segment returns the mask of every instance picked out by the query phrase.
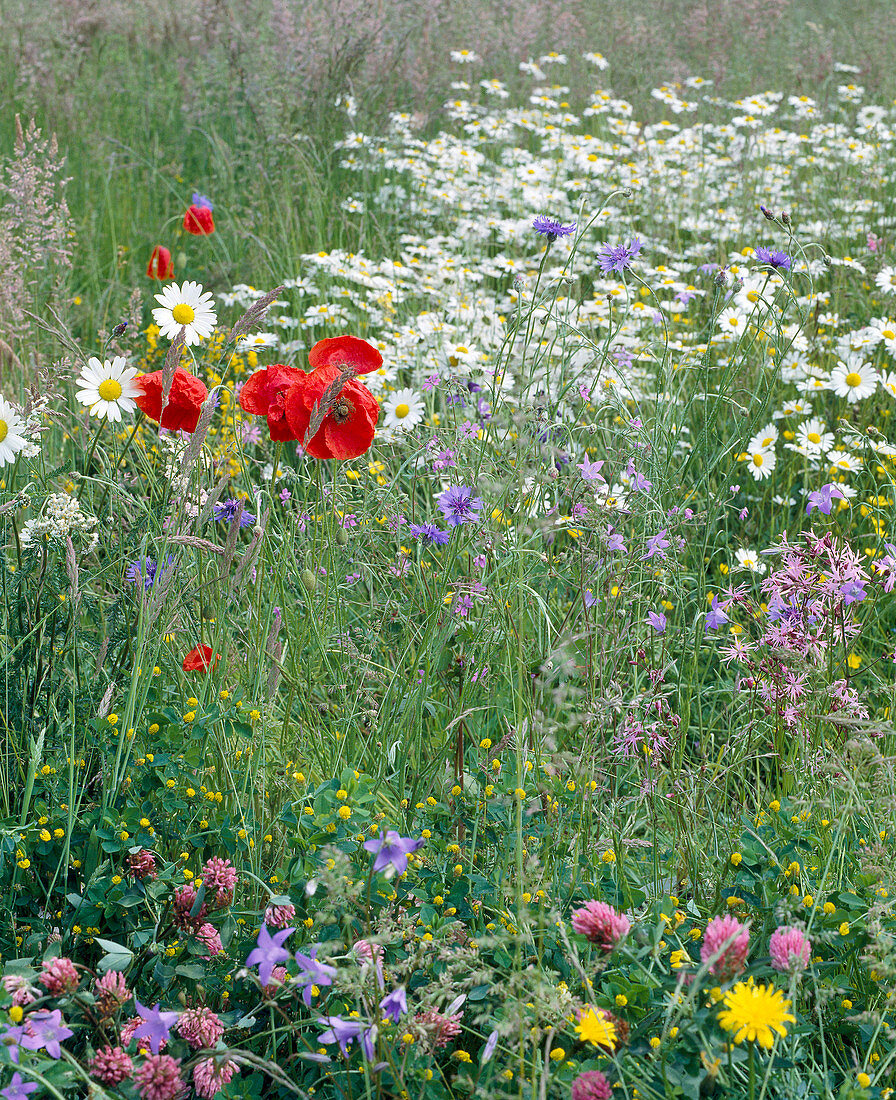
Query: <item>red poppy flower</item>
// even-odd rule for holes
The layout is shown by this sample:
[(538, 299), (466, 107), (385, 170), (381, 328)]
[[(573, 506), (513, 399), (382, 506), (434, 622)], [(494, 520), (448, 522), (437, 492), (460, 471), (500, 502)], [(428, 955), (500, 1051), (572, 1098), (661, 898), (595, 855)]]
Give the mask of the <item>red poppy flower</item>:
[(297, 438), (287, 421), (285, 415), (285, 399), (287, 391), (298, 381), (305, 377), (305, 372), (282, 364), (275, 364), (270, 367), (258, 370), (249, 377), (240, 391), (239, 401), (242, 408), (252, 415), (266, 416), (271, 439), (277, 441), (293, 440)]
[(211, 235), (215, 230), (212, 211), (209, 207), (192, 204), (185, 213), (183, 227), (188, 233), (195, 235)]
[(302, 376), (288, 391), (285, 398), (286, 418), (295, 438), (302, 442), (309, 456), (320, 459), (346, 459), (358, 457), (367, 451), (372, 443), (379, 414), (379, 406), (369, 389), (350, 378), (331, 402), (319, 429), (308, 443), (304, 444), (315, 404), (319, 402), (328, 386), (338, 379), (342, 372), (337, 365), (327, 365)]
[(207, 388), (201, 380), (179, 366), (174, 373), (167, 404), (162, 411), (163, 372), (159, 370), (142, 376), (135, 381), (144, 389), (142, 394), (134, 398), (136, 404), (150, 419), (160, 422), (161, 427), (174, 431), (194, 432), (197, 426), (202, 405), (208, 396)]
[(153, 250), (147, 268), (147, 277), (160, 280), (165, 280), (173, 277), (173, 264), (170, 251), (165, 247), (158, 245)]
[(183, 671), (200, 671), (207, 673), (220, 659), (220, 654), (213, 654), (212, 647), (205, 645), (200, 645), (193, 648), (184, 658), (182, 665)]
[(362, 339), (347, 334), (338, 337), (321, 340), (310, 349), (308, 359), (310, 366), (314, 369), (326, 366), (336, 366), (343, 370), (350, 369), (357, 375), (373, 372), (381, 366), (383, 361), (380, 352)]

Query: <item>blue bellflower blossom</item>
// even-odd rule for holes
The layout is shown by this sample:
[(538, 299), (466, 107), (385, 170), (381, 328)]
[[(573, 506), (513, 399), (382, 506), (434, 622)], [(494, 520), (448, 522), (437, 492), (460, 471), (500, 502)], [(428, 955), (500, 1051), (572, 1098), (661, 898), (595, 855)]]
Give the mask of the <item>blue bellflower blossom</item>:
[(792, 265), (791, 257), (786, 253), (780, 250), (772, 250), (763, 246), (757, 246), (754, 250), (754, 255), (757, 262), (782, 270), (790, 270)]
[(162, 1042), (168, 1042), (170, 1029), (179, 1018), (179, 1013), (159, 1011), (160, 1007), (159, 1002), (151, 1009), (143, 1005), (135, 998), (136, 1011), (143, 1021), (134, 1032), (134, 1037), (148, 1039), (151, 1051), (154, 1055), (159, 1053)]
[(327, 986), (332, 985), (333, 979), (337, 974), (336, 968), (324, 963), (318, 962), (316, 957), (321, 945), (315, 944), (307, 955), (297, 951), (295, 957), (300, 969), (296, 979), (298, 984), (304, 984), (302, 995), (305, 1005), (310, 1007), (312, 996), (312, 985)]
[(815, 507), (825, 515), (831, 515), (834, 499), (845, 499), (845, 495), (836, 483), (829, 483), (822, 486), (820, 490), (809, 492), (806, 513), (809, 516)]
[(612, 272), (620, 273), (630, 267), (633, 259), (638, 255), (643, 247), (643, 243), (638, 236), (632, 238), (628, 245), (622, 244), (614, 246), (605, 244), (598, 254), (598, 263), (603, 273), (608, 274)]
[(10, 1085), (4, 1089), (0, 1090), (0, 1096), (7, 1100), (27, 1100), (28, 1094), (37, 1090), (40, 1086), (38, 1082), (24, 1082), (20, 1073), (15, 1072), (12, 1077)]
[(460, 485), (451, 487), (443, 492), (439, 498), (438, 505), (444, 515), (448, 525), (454, 527), (469, 523), (475, 523), (480, 519), (479, 512), (484, 506), (482, 499), (473, 495), (475, 490), (470, 487)]
[(401, 1015), (407, 1013), (408, 1009), (407, 1004), (406, 991), (404, 986), (400, 986), (384, 997), (380, 1003), (380, 1008), (386, 1016), (390, 1017), (393, 1023), (398, 1023)]
[(373, 866), (373, 871), (378, 872), (389, 867), (393, 869), (391, 873), (403, 874), (407, 870), (408, 855), (422, 847), (425, 842), (423, 838), (402, 838), (395, 830), (388, 830), (384, 837), (369, 840), (364, 843), (364, 848), (369, 852), (377, 854)]
[(225, 521), (231, 524), (239, 513), (239, 521), (241, 529), (255, 524), (257, 516), (246, 510), (243, 501), (232, 498), (214, 505), (214, 519), (218, 521)]
[(276, 932), (272, 938), (266, 924), (262, 924), (257, 939), (257, 945), (246, 959), (246, 967), (258, 965), (259, 969), (259, 981), (263, 987), (269, 984), (274, 966), (290, 957), (290, 953), (282, 947), (283, 942), (296, 930), (293, 926)]
[(339, 1015), (321, 1017), (321, 1021), (329, 1025), (327, 1029), (317, 1038), (322, 1045), (328, 1045), (337, 1041), (343, 1054), (347, 1056), (349, 1044), (354, 1040), (358, 1040), (365, 1057), (368, 1061), (372, 1061), (374, 1056), (374, 1049), (373, 1044), (376, 1038), (377, 1031), (376, 1027), (368, 1027), (362, 1021), (353, 1019), (345, 1020)]
[(44, 1010), (30, 1013), (28, 1017), (28, 1029), (20, 1043), (22, 1048), (33, 1051), (44, 1049), (50, 1057), (57, 1060), (62, 1057), (60, 1041), (70, 1037), (75, 1033), (65, 1026), (62, 1017), (61, 1010), (57, 1009), (52, 1011)]
[(563, 225), (559, 220), (551, 218), (545, 215), (538, 215), (533, 221), (532, 226), (536, 231), (547, 239), (548, 244), (553, 243), (556, 239), (568, 236), (574, 233), (577, 226), (575, 222), (569, 225)]

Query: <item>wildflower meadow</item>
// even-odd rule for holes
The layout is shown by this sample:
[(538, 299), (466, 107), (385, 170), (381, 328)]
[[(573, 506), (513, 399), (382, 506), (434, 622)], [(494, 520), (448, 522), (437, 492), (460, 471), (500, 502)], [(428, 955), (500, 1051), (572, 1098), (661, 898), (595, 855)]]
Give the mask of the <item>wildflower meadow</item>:
[(667, 41), (656, 38), (664, 4), (448, 3), (263, 0), (108, 3), (0, 0), (0, 654), (0, 1096), (5, 1100), (287, 1100), (562, 1100), (885, 1100), (896, 1095), (896, 425), (896, 89), (882, 36), (830, 0), (809, 9), (755, 0), (678, 5)]

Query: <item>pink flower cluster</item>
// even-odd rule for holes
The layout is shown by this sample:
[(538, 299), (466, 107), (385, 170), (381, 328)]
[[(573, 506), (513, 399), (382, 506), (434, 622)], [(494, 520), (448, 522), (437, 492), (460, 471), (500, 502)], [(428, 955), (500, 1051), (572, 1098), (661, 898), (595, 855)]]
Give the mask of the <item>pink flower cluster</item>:
[(704, 964), (709, 963), (709, 972), (721, 981), (727, 981), (744, 970), (749, 947), (749, 926), (742, 923), (732, 916), (727, 915), (711, 919), (708, 923), (701, 950), (701, 960)]
[(202, 870), (202, 880), (208, 896), (214, 894), (214, 903), (216, 908), (221, 908), (230, 904), (233, 900), (237, 878), (237, 870), (229, 860), (213, 857), (207, 861)]
[(571, 1100), (612, 1100), (612, 1087), (604, 1074), (597, 1070), (583, 1072), (572, 1084), (571, 1093)]
[(291, 904), (281, 905), (271, 904), (266, 908), (264, 916), (264, 921), (270, 928), (282, 929), (291, 925), (295, 918), (296, 912), (295, 907)]
[(128, 864), (129, 870), (135, 879), (152, 879), (156, 877), (157, 868), (155, 854), (143, 848), (142, 850), (136, 853), (131, 853), (128, 858)]
[(811, 953), (811, 943), (800, 928), (792, 926), (780, 926), (771, 936), (769, 946), (772, 965), (775, 970), (786, 973), (801, 973), (809, 965)]
[(77, 989), (80, 982), (79, 976), (73, 962), (65, 957), (57, 957), (42, 962), (43, 969), (37, 980), (42, 984), (51, 996), (60, 996), (68, 992), (73, 992)]
[(179, 1100), (184, 1091), (184, 1084), (179, 1071), (180, 1061), (164, 1054), (148, 1054), (143, 1061), (133, 1072), (133, 1080), (141, 1100)]
[(234, 1060), (210, 1058), (198, 1062), (193, 1071), (193, 1082), (196, 1095), (204, 1100), (212, 1100), (231, 1080), (238, 1070), (238, 1065)]
[(193, 1049), (213, 1048), (224, 1032), (224, 1025), (216, 1013), (204, 1006), (198, 1006), (184, 1011), (180, 1016), (177, 1023), (177, 1030), (180, 1036), (186, 1040)]
[(571, 921), (574, 931), (585, 936), (589, 941), (596, 944), (609, 953), (623, 941), (630, 931), (631, 923), (627, 917), (608, 904), (595, 900), (590, 900), (584, 906), (573, 913)]
[(436, 1049), (444, 1048), (450, 1040), (457, 1036), (461, 1031), (461, 1012), (451, 1016), (445, 1015), (434, 1010), (429, 1010), (417, 1015), (413, 1022), (425, 1031), (432, 1046)]
[(94, 982), (94, 993), (99, 1010), (103, 1018), (112, 1017), (129, 999), (131, 995), (123, 974), (117, 971), (109, 971)]
[(106, 1086), (113, 1086), (125, 1080), (130, 1080), (133, 1072), (133, 1066), (130, 1056), (120, 1046), (112, 1047), (107, 1045), (96, 1052), (88, 1067), (90, 1075)]

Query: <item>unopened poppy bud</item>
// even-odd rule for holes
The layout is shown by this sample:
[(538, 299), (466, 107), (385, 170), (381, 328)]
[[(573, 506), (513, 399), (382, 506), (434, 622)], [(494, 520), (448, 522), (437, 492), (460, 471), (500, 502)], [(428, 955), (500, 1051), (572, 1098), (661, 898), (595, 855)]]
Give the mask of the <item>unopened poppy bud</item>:
[(114, 327), (111, 334), (114, 339), (124, 334), (126, 330), (128, 325), (128, 321), (123, 321)]
[(337, 530), (335, 538), (337, 545), (344, 546), (349, 542), (349, 534), (343, 527)]
[[(172, 278), (174, 270), (170, 252), (165, 246), (157, 245), (153, 250), (147, 268), (146, 274), (148, 278), (163, 280)], [(181, 257), (178, 257), (178, 262), (181, 263)]]
[(300, 575), (300, 580), (302, 585), (308, 593), (315, 591), (317, 584), (317, 578), (314, 572), (307, 568), (302, 571)]

